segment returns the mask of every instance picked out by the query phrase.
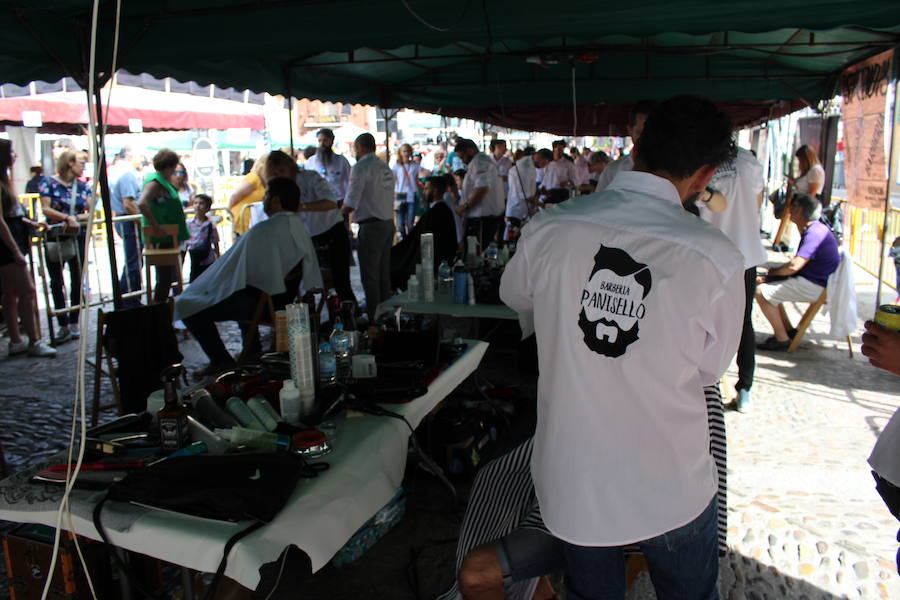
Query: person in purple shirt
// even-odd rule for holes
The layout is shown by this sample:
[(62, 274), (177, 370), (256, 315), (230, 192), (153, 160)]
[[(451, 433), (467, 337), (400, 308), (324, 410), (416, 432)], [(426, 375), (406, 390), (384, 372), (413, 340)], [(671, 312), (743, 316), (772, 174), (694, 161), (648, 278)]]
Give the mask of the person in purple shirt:
[(774, 269), (769, 270), (768, 275), (758, 278), (756, 300), (762, 312), (772, 326), (774, 335), (756, 346), (761, 350), (779, 351), (787, 349), (796, 330), (792, 326), (782, 304), (786, 302), (815, 302), (826, 288), (828, 277), (838, 268), (840, 257), (837, 241), (830, 229), (814, 218), (821, 204), (814, 197), (803, 194), (794, 195), (791, 205), (790, 218), (801, 233), (800, 245), (795, 256), (788, 262)]

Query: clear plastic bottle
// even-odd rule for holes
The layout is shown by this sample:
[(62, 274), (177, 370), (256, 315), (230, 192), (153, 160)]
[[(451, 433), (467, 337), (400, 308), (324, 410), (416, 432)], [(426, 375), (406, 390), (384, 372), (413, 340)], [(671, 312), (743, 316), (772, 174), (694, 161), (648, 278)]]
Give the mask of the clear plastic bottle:
[(261, 431), (239, 427), (233, 427), (229, 429), (216, 428), (215, 433), (218, 436), (236, 445), (244, 445), (265, 452), (276, 452), (280, 451), (285, 452), (290, 449), (290, 439), (286, 436), (277, 434), (270, 432)]
[(451, 268), (447, 260), (443, 260), (439, 266), (438, 275), (438, 295), (442, 297), (443, 301), (447, 301), (452, 294), (453, 282), (453, 276)]
[(336, 377), (338, 381), (344, 383), (349, 380), (351, 368), (350, 361), (350, 339), (341, 322), (337, 322), (334, 326), (333, 331), (330, 337), (330, 344), (334, 353), (336, 364)]
[(408, 287), (407, 292), (409, 301), (415, 302), (420, 300), (420, 291), (419, 280), (416, 275), (411, 275), (408, 281)]
[(318, 353), (319, 365), (319, 378), (320, 384), (324, 386), (333, 385), (336, 381), (336, 361), (335, 354), (329, 342), (320, 342)]
[(499, 251), (496, 242), (491, 241), (488, 247), (485, 251), (484, 257), (488, 261), (491, 266), (495, 265), (498, 259)]
[(279, 393), (281, 415), (285, 422), (291, 425), (298, 425), (301, 415), (301, 405), (300, 392), (296, 387), (292, 379), (283, 380), (282, 388)]

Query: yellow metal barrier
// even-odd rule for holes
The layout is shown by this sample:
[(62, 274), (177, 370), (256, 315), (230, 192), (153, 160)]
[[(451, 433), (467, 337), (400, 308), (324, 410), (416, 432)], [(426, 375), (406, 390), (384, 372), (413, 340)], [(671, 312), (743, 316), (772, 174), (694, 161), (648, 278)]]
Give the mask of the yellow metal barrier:
[[(888, 223), (887, 232), (884, 231), (884, 211), (875, 209), (845, 205), (846, 209), (845, 221), (848, 234), (850, 254), (854, 261), (864, 270), (877, 277), (879, 268), (882, 238), (886, 238), (888, 249), (891, 245), (894, 239), (900, 236), (900, 209), (892, 208)], [(882, 278), (887, 285), (896, 290), (895, 271), (893, 260), (890, 256), (885, 256), (883, 265)]]

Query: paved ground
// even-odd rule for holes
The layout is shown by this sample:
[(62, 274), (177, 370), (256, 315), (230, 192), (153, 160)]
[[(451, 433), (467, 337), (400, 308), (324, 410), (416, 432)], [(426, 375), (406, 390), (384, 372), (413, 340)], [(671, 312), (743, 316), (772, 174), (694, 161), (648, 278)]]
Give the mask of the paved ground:
[[(819, 315), (797, 354), (759, 353), (752, 413), (727, 415), (729, 446), (729, 554), (723, 559), (721, 579), (723, 598), (900, 598), (900, 583), (894, 562), (897, 525), (878, 498), (865, 460), (877, 435), (900, 402), (900, 379), (872, 368), (858, 353), (858, 336), (854, 338), (854, 358), (848, 358), (846, 343), (828, 338), (828, 317)], [(313, 582), (319, 598), (430, 598), (450, 582), (457, 516), (444, 507), (439, 489), (424, 475), (412, 475), (412, 508), (404, 521), (357, 564), (323, 570)], [(5, 342), (0, 345), (0, 438), (10, 469), (18, 469), (35, 458), (64, 446), (75, 385), (75, 341), (60, 347), (61, 355), (53, 360), (6, 358)], [(514, 373), (509, 352), (491, 352), (485, 371), (489, 378), (518, 385), (526, 394), (533, 393), (533, 382)], [(872, 314), (874, 285), (867, 275), (857, 274), (861, 316)], [(192, 341), (181, 344), (189, 366), (198, 366), (202, 362)], [(644, 576), (629, 597), (653, 598)], [(768, 325), (758, 319), (758, 339), (768, 335)], [(232, 332), (230, 346), (238, 343)], [(733, 383), (736, 371), (727, 374)], [(104, 384), (104, 399), (110, 393)]]

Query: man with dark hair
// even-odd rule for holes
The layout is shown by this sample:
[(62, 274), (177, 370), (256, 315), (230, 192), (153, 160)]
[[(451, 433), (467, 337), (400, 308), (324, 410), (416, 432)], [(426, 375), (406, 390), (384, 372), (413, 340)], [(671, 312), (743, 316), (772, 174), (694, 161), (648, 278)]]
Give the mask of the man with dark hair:
[(350, 280), (350, 267), (352, 260), (352, 251), (346, 226), (339, 210), (333, 189), (324, 178), (315, 171), (308, 169), (300, 169), (288, 155), (277, 150), (270, 153), (266, 161), (266, 178), (283, 177), (293, 179), (301, 191), (299, 212), (315, 245), (325, 260), (330, 271), (334, 287), (341, 300), (356, 300)]
[(376, 145), (374, 137), (366, 132), (356, 138), (354, 146), (357, 161), (351, 170), (349, 183), (342, 210), (344, 214), (352, 214), (352, 218), (359, 226), (358, 235), (359, 243), (357, 253), (362, 283), (366, 297), (366, 307), (369, 318), (373, 319), (378, 305), (391, 295), (390, 276), (390, 263), (391, 245), (395, 230), (393, 219), (394, 185), (394, 174), (388, 165), (375, 155)]
[(646, 119), (657, 105), (657, 101), (649, 100), (642, 100), (633, 105), (629, 115), (628, 134), (633, 140), (633, 149), (631, 153), (620, 158), (607, 166), (599, 177), (596, 188), (597, 192), (604, 190), (619, 172), (632, 170), (634, 165), (634, 156), (637, 151)]
[(796, 194), (792, 199), (789, 216), (801, 233), (801, 240), (796, 254), (791, 260), (768, 272), (766, 276), (757, 278), (756, 300), (761, 310), (773, 329), (773, 335), (757, 346), (760, 350), (782, 351), (787, 349), (795, 332), (783, 307), (782, 302), (815, 302), (826, 288), (828, 277), (838, 268), (840, 257), (837, 241), (830, 229), (816, 218), (821, 205), (815, 197), (805, 194)]
[(43, 167), (40, 165), (33, 165), (30, 169), (30, 174), (31, 176), (25, 187), (25, 193), (30, 194), (38, 194), (40, 184), (44, 177), (43, 174)]
[(479, 151), (474, 141), (461, 137), (455, 147), (455, 153), (467, 166), (462, 188), (462, 203), (457, 208), (457, 213), (466, 217), (466, 235), (478, 237), (481, 248), (485, 248), (493, 241), (504, 212), (504, 201), (502, 181), (495, 163), (486, 155)]
[[(191, 284), (176, 300), (174, 318), (182, 320), (210, 360), (210, 365), (194, 374), (198, 376), (212, 375), (234, 366), (234, 361), (219, 336), (215, 323), (223, 321), (243, 321), (253, 319), (262, 292), (270, 295), (277, 310), (294, 299), (302, 279), (305, 289), (321, 288), (322, 282), (315, 250), (305, 225), (296, 213), (300, 205), (300, 190), (293, 180), (286, 178), (274, 178), (268, 181), (263, 206), (269, 218), (256, 224)], [(259, 340), (256, 334), (250, 352), (259, 350)], [(241, 323), (241, 332), (246, 336), (247, 326)], [(274, 315), (262, 315), (270, 319)]]
[(335, 137), (332, 129), (324, 128), (317, 132), (318, 147), (315, 154), (308, 158), (304, 169), (316, 171), (330, 184), (339, 207), (342, 203), (349, 183), (350, 165), (345, 157), (334, 152), (333, 147)]
[(575, 166), (572, 160), (565, 155), (566, 145), (565, 140), (557, 140), (552, 143), (552, 160), (545, 165), (541, 186), (543, 194), (546, 195), (551, 189), (566, 188), (575, 184), (577, 177)]
[(509, 191), (506, 210), (507, 232), (504, 239), (511, 242), (517, 239), (519, 228), (529, 216), (532, 207), (536, 202), (537, 187), (536, 182), (536, 166), (533, 158), (535, 151), (533, 147), (526, 147), (523, 152), (523, 156), (516, 161), (509, 174)]
[(599, 178), (610, 163), (610, 158), (604, 151), (597, 151), (591, 153), (587, 160), (588, 168), (588, 174), (584, 183), (578, 187), (582, 194), (588, 194), (596, 191), (597, 183)]
[(743, 259), (738, 249), (717, 229), (681, 209), (704, 189), (719, 165), (734, 157), (730, 120), (710, 100), (682, 95), (666, 101), (648, 118), (633, 172), (622, 172), (605, 192), (575, 198), (537, 216), (524, 228), (517, 252), (505, 269), (499, 295), (536, 332), (539, 364), (538, 413), (531, 470), (544, 524), (564, 545), (568, 597), (623, 597), (625, 589), (623, 546), (636, 543), (646, 557), (658, 597), (714, 598), (718, 571), (717, 543), (716, 468), (709, 450), (708, 418), (703, 386), (716, 384), (737, 349), (743, 311)]

